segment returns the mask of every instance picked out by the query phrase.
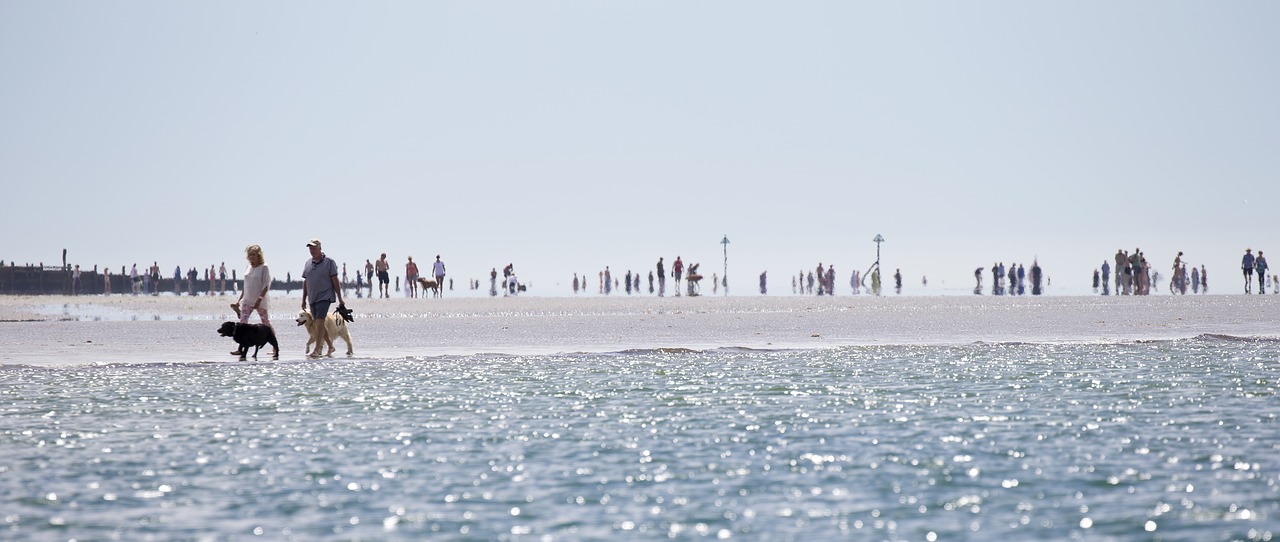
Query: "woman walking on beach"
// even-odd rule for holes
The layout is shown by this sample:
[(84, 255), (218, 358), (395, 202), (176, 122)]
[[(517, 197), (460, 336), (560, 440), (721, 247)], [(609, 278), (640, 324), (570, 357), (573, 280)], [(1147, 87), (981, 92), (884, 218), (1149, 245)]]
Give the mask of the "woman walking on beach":
[[(249, 267), (244, 274), (244, 284), (238, 300), (232, 306), (240, 316), (239, 320), (241, 324), (247, 324), (251, 313), (257, 312), (262, 324), (270, 327), (269, 312), (269, 292), (272, 279), (262, 251), (259, 245), (254, 244), (246, 247), (245, 252)], [(241, 350), (231, 352), (235, 355), (242, 355)], [(278, 351), (272, 354), (278, 356)]]
[(262, 324), (270, 326), (269, 315), (269, 291), (271, 283), (271, 277), (262, 250), (258, 244), (246, 246), (245, 252), (249, 266), (244, 275), (244, 284), (239, 298), (233, 306), (238, 306), (238, 312), (240, 316), (240, 323), (247, 323), (251, 313), (257, 312)]

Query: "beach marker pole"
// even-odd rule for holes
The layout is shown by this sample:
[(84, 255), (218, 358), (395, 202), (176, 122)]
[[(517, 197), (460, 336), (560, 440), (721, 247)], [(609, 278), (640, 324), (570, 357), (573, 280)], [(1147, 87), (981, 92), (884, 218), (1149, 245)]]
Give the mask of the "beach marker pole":
[(730, 242), (726, 235), (724, 235), (721, 243), (724, 249), (724, 269), (722, 277), (722, 283), (724, 290), (724, 295), (727, 296), (728, 294), (727, 277), (727, 247)]
[(875, 265), (878, 269), (880, 262), (880, 244), (886, 240), (878, 233), (873, 240), (877, 246), (877, 255)]

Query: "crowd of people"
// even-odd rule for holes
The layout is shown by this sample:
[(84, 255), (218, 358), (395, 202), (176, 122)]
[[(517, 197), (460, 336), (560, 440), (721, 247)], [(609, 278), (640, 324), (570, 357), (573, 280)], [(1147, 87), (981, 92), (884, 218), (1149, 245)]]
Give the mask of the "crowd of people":
[[(647, 282), (649, 294), (655, 294), (660, 297), (665, 297), (667, 290), (667, 279), (669, 275), (674, 280), (674, 295), (680, 296), (682, 280), (686, 287), (686, 296), (701, 296), (701, 281), (703, 277), (698, 270), (700, 263), (690, 264), (687, 269), (682, 258), (678, 255), (672, 264), (668, 275), (664, 257), (659, 258), (654, 269), (648, 272)], [(619, 293), (624, 292), (628, 295), (643, 293), (641, 273), (629, 270), (622, 276), (615, 276), (609, 265), (597, 273), (598, 284), (597, 293), (603, 295), (612, 295), (615, 291)], [(574, 272), (571, 284), (574, 294), (585, 293), (589, 290), (587, 277), (585, 273), (580, 276)], [(718, 292), (721, 285), (727, 289), (727, 282), (713, 272), (712, 282), (713, 294)]]
[[(1033, 260), (1030, 272), (1027, 271), (1023, 264), (1011, 264), (1007, 266), (1002, 262), (993, 263), (990, 269), (992, 278), (991, 285), (991, 295), (1025, 296), (1029, 288), (1032, 295), (1041, 295), (1049, 281), (1044, 277), (1043, 272), (1037, 260)], [(974, 290), (974, 295), (980, 295), (984, 292), (983, 281), (985, 274), (985, 267), (977, 267), (974, 272), (976, 284)]]
[[(348, 280), (347, 264), (340, 264), (339, 286), (348, 292), (353, 286), (357, 297), (391, 298), (393, 292), (403, 292), (407, 298), (425, 297), (424, 288), (430, 288), (439, 298), (445, 290), (453, 290), (453, 280), (447, 277), (445, 263), (437, 254), (426, 277), (422, 276), (418, 264), (411, 255), (406, 257), (402, 288), (401, 277), (392, 277), (387, 254), (383, 252), (377, 260), (366, 259), (362, 269), (356, 269), (354, 284)], [(697, 263), (687, 266), (678, 255), (669, 266), (662, 256), (647, 274), (628, 270), (620, 275), (607, 266), (597, 273), (595, 292), (601, 295), (641, 295), (645, 293), (662, 297), (668, 294), (667, 280), (674, 281), (673, 295), (700, 296), (702, 278)], [(1120, 249), (1093, 271), (1092, 286), (1094, 293), (1110, 295), (1149, 295), (1163, 284), (1161, 274), (1149, 261), (1140, 247), (1130, 251)], [(996, 262), (989, 268), (979, 267), (974, 270), (974, 294), (1009, 295), (1041, 295), (1049, 282), (1036, 262), (1029, 266)], [(172, 292), (176, 295), (224, 295), (229, 291), (234, 295), (241, 277), (236, 269), (228, 270), (225, 263), (200, 269), (175, 267), (172, 278)], [(1264, 252), (1246, 249), (1241, 261), (1245, 293), (1280, 292), (1280, 275), (1271, 274)], [(1170, 294), (1209, 293), (1207, 266), (1186, 263), (1183, 252), (1178, 252), (1173, 262), (1167, 285)], [(836, 266), (819, 263), (813, 270), (802, 270), (790, 278), (792, 295), (834, 296), (837, 292)], [(161, 292), (161, 271), (157, 262), (148, 267), (119, 268), (129, 294), (158, 296)], [(513, 264), (506, 264), (499, 283), (497, 267), (490, 271), (489, 295), (516, 295), (528, 287), (516, 278)], [(881, 290), (880, 270), (877, 263), (865, 272), (854, 269), (849, 275), (849, 292), (879, 295)], [(573, 295), (590, 292), (588, 274), (573, 273), (571, 284)], [(71, 292), (77, 296), (85, 291), (81, 267), (77, 264), (71, 271)], [(102, 281), (101, 293), (112, 294), (112, 272), (105, 267), (100, 273), (95, 265), (92, 272)], [(727, 278), (712, 274), (712, 294), (728, 288)], [(757, 276), (760, 295), (768, 295), (768, 271)], [(899, 268), (892, 275), (894, 291), (900, 294), (903, 288), (902, 272)], [(467, 282), (472, 290), (480, 290), (481, 281), (472, 279)], [(286, 274), (285, 285), (294, 284), (291, 276)], [(921, 278), (921, 284), (928, 285), (928, 278)], [(90, 292), (95, 289), (94, 282), (89, 282)]]
[[(1114, 295), (1148, 295), (1160, 286), (1160, 273), (1151, 266), (1141, 248), (1135, 248), (1132, 253), (1119, 248), (1113, 258), (1104, 260), (1100, 268), (1095, 268), (1092, 282), (1093, 290), (1107, 296), (1112, 294), (1111, 280), (1114, 276)], [(1180, 251), (1175, 257), (1171, 267), (1172, 275), (1169, 281), (1168, 290), (1170, 294), (1207, 294), (1209, 290), (1208, 274), (1205, 265), (1189, 265), (1184, 259), (1184, 253)], [(1257, 294), (1265, 294), (1268, 287), (1275, 293), (1280, 289), (1280, 275), (1268, 275), (1269, 267), (1263, 252), (1259, 250), (1255, 256), (1251, 248), (1246, 248), (1240, 264), (1244, 280), (1244, 294), (1253, 293), (1253, 284), (1256, 276)]]

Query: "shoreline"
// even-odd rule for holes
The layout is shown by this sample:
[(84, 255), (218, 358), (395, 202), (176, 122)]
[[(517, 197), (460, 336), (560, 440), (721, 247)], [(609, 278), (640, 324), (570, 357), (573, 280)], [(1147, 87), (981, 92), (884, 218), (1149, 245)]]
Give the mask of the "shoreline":
[[(351, 326), (357, 359), (395, 359), (486, 354), (507, 355), (545, 355), (663, 349), (814, 349), (859, 346), (1092, 342), (1187, 339), (1207, 335), (1268, 339), (1280, 336), (1280, 296), (1210, 295), (1206, 296), (956, 297), (648, 297), (377, 299), (351, 300), (356, 319)], [(230, 340), (216, 335), (214, 323), (232, 319), (231, 296), (164, 297), (135, 296), (0, 296), (0, 365), (62, 366), (107, 363), (226, 361)], [(281, 360), (300, 358), (306, 334), (293, 323), (302, 300), (298, 298), (272, 299), (271, 318), (281, 345)]]

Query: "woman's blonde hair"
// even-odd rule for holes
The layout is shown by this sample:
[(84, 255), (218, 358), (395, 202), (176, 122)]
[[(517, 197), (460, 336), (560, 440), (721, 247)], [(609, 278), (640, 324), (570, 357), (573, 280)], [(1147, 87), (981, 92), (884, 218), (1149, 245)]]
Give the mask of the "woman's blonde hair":
[(265, 259), (261, 247), (255, 244), (247, 246), (245, 250), (247, 258), (252, 265), (260, 265), (265, 263)]

